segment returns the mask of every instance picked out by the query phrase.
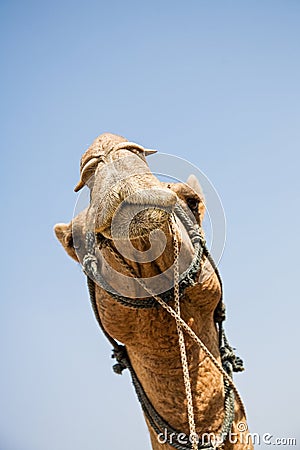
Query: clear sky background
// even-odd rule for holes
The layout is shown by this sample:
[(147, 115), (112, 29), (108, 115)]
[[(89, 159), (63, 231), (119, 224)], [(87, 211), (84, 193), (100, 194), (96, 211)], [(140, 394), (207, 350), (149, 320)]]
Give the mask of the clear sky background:
[(148, 147), (188, 159), (207, 175), (221, 196), (227, 220), (227, 243), (221, 264), (228, 314), (226, 327), (231, 341), (245, 361), (246, 372), (235, 377), (246, 404), (251, 432), (272, 433), (275, 437), (297, 437), (300, 444), (299, 403), (299, 237), (300, 223), (299, 200), (300, 88), (300, 3), (294, 0), (234, 1), (92, 1), (28, 2), (2, 0), (0, 4), (1, 62), (1, 128), (2, 236), (0, 322), (1, 349), (0, 394), (0, 450), (87, 450), (110, 449), (139, 450), (150, 448), (147, 431), (127, 373), (118, 378), (111, 370), (110, 347), (98, 330), (90, 308), (84, 278), (80, 268), (64, 252), (54, 237), (52, 229), (55, 223), (71, 219), (76, 198), (73, 188), (78, 180), (80, 156), (96, 136), (105, 131), (121, 134)]

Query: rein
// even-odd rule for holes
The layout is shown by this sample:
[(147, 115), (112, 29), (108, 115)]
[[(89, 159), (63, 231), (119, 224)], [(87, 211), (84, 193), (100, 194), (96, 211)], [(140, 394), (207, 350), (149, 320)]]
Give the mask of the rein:
[[(120, 295), (104, 278), (98, 268), (98, 263), (95, 254), (95, 248), (97, 244), (97, 240), (95, 233), (88, 231), (86, 237), (86, 245), (88, 252), (83, 259), (83, 266), (85, 273), (95, 280), (96, 283), (109, 293), (116, 301), (124, 306), (146, 309), (160, 306), (151, 293), (150, 297), (136, 299)], [(181, 296), (185, 289), (190, 286), (194, 286), (198, 275), (205, 246), (203, 237), (200, 230), (195, 230), (194, 225), (181, 207), (177, 205), (176, 212), (188, 231), (189, 236), (194, 248), (194, 254), (190, 266), (179, 276), (179, 290)], [(127, 264), (120, 254), (115, 251), (108, 240), (104, 240), (101, 244), (101, 248), (108, 247), (110, 251), (122, 266), (136, 279), (136, 274), (132, 268)], [(161, 296), (167, 304), (172, 301), (174, 297), (174, 289), (170, 288), (164, 292)]]
[[(133, 270), (120, 255), (112, 247), (109, 241), (105, 243), (120, 263), (137, 281), (149, 293), (149, 297), (142, 299), (132, 299), (119, 295), (106, 281), (102, 276), (98, 266), (98, 261), (95, 254), (96, 242), (95, 232), (90, 231), (86, 232), (86, 243), (87, 253), (83, 260), (83, 269), (87, 277), (87, 283), (92, 307), (99, 326), (113, 348), (113, 357), (117, 362), (113, 367), (115, 373), (121, 374), (124, 369), (129, 369), (136, 394), (146, 417), (151, 426), (157, 435), (165, 433), (169, 444), (178, 450), (191, 450), (200, 449), (213, 450), (217, 445), (210, 442), (198, 444), (192, 435), (195, 431), (191, 393), (188, 369), (186, 358), (183, 330), (198, 344), (223, 376), (224, 388), (224, 418), (218, 443), (219, 447), (226, 441), (234, 420), (235, 397), (245, 412), (244, 405), (237, 389), (232, 379), (232, 372), (243, 371), (243, 364), (241, 359), (235, 355), (232, 348), (228, 342), (223, 329), (223, 322), (225, 318), (225, 307), (223, 301), (223, 295), (222, 282), (217, 268), (207, 248), (199, 227), (195, 226), (184, 210), (180, 205), (176, 205), (174, 212), (186, 229), (194, 248), (194, 256), (188, 269), (179, 277), (178, 262), (178, 248), (172, 223), (170, 225), (173, 237), (175, 261), (174, 287), (157, 297), (136, 275)], [(153, 406), (146, 394), (133, 368), (125, 345), (121, 345), (104, 329), (96, 303), (96, 283), (105, 290), (120, 304), (134, 308), (144, 308), (163, 307), (176, 321), (183, 368), (185, 385), (188, 404), (188, 414), (191, 437), (192, 441), (182, 442), (182, 434), (163, 419)], [(214, 314), (214, 319), (218, 329), (219, 339), (219, 348), (222, 366), (211, 353), (200, 339), (180, 316), (180, 307), (179, 300), (184, 293), (185, 287), (196, 285), (196, 278), (200, 271), (200, 266), (203, 255), (208, 259), (218, 278), (221, 288), (221, 297)], [(170, 301), (175, 299), (175, 310), (169, 305)]]

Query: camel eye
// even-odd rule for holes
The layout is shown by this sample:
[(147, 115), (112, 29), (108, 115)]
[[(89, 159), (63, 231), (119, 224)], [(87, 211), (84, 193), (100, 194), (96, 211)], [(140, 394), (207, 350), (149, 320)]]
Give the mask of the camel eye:
[(199, 205), (199, 201), (195, 198), (191, 197), (187, 199), (187, 204), (189, 208), (193, 211), (197, 210)]

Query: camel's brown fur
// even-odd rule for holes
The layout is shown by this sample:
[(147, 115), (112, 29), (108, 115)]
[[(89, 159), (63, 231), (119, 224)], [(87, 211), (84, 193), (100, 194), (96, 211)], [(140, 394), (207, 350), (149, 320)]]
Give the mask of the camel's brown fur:
[[(133, 309), (120, 305), (106, 292), (97, 285), (96, 292), (96, 300), (103, 325), (109, 334), (126, 345), (131, 362), (150, 400), (160, 415), (175, 428), (187, 434), (189, 433), (186, 409), (186, 401), (175, 320), (164, 309)], [(167, 239), (165, 252), (152, 263), (135, 263), (128, 258), (127, 262), (140, 277), (151, 277), (162, 272), (173, 263), (173, 243), (167, 220), (168, 212), (154, 208), (154, 201), (171, 209), (175, 201), (179, 200), (185, 208), (192, 207), (194, 216), (200, 225), (204, 214), (204, 201), (194, 189), (182, 183), (168, 185), (160, 182), (149, 171), (144, 155), (131, 155), (131, 160), (141, 167), (142, 175), (134, 175), (119, 158), (128, 157), (128, 150), (121, 150), (115, 153), (111, 151), (112, 159), (124, 173), (125, 182), (111, 182), (108, 172), (102, 172), (105, 176), (99, 177), (98, 166), (91, 169), (96, 172), (95, 179), (85, 180), (91, 189), (91, 205), (96, 205), (95, 230), (110, 238), (109, 229), (114, 212), (120, 203), (130, 194), (134, 202), (146, 203), (153, 206), (148, 210), (139, 214), (139, 219), (130, 227), (130, 238), (135, 248), (142, 251), (147, 250), (149, 246), (148, 232), (157, 227), (164, 231)], [(196, 428), (198, 434), (220, 432), (224, 413), (223, 378), (212, 363), (191, 339), (186, 335), (186, 341), (194, 404)], [(220, 286), (216, 276), (212, 270), (209, 276), (195, 286), (187, 288), (181, 302), (181, 309), (183, 318), (200, 338), (215, 357), (219, 360), (218, 338), (213, 316), (214, 310), (220, 299)], [(55, 230), (57, 237), (70, 256), (77, 261), (85, 254), (84, 236), (86, 229), (86, 218), (89, 210), (85, 210), (70, 223), (56, 225)], [(93, 156), (97, 152), (105, 155), (107, 151), (113, 149), (114, 144), (127, 141), (123, 138), (106, 134), (99, 137), (82, 158), (83, 166), (87, 156)], [(101, 251), (111, 266), (121, 273), (126, 273), (109, 249), (105, 248)], [(156, 436), (150, 425), (149, 428), (153, 450), (171, 450), (172, 446), (159, 444)], [(246, 421), (240, 406), (236, 403), (233, 432), (237, 432), (237, 423)], [(237, 450), (252, 448), (252, 444), (238, 442), (234, 444), (226, 441), (225, 450), (233, 449)], [(183, 239), (180, 243), (188, 260), (193, 251), (190, 242)], [(106, 199), (99, 211), (99, 198)], [(76, 252), (73, 243), (73, 233), (76, 233)], [(203, 261), (202, 266), (208, 270), (207, 261)], [(190, 183), (195, 189), (195, 179), (191, 179)], [(182, 239), (178, 229), (178, 240)], [(145, 188), (146, 192), (138, 193)]]

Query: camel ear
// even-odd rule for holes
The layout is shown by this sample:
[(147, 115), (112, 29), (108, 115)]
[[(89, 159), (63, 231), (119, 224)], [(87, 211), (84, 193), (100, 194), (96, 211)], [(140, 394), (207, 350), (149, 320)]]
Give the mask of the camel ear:
[(192, 174), (187, 178), (186, 184), (192, 188), (199, 196), (201, 199), (202, 200), (204, 201), (204, 194), (201, 186), (196, 176)]
[(73, 244), (72, 226), (72, 222), (68, 223), (70, 224), (59, 223), (54, 226), (54, 231), (57, 238), (60, 242), (69, 256), (77, 262), (79, 262), (78, 258), (75, 251)]
[(195, 175), (191, 174), (188, 178), (186, 182), (187, 185), (199, 196), (201, 201), (199, 207), (200, 218), (201, 222), (202, 222), (205, 212), (205, 197), (201, 186), (199, 181)]

